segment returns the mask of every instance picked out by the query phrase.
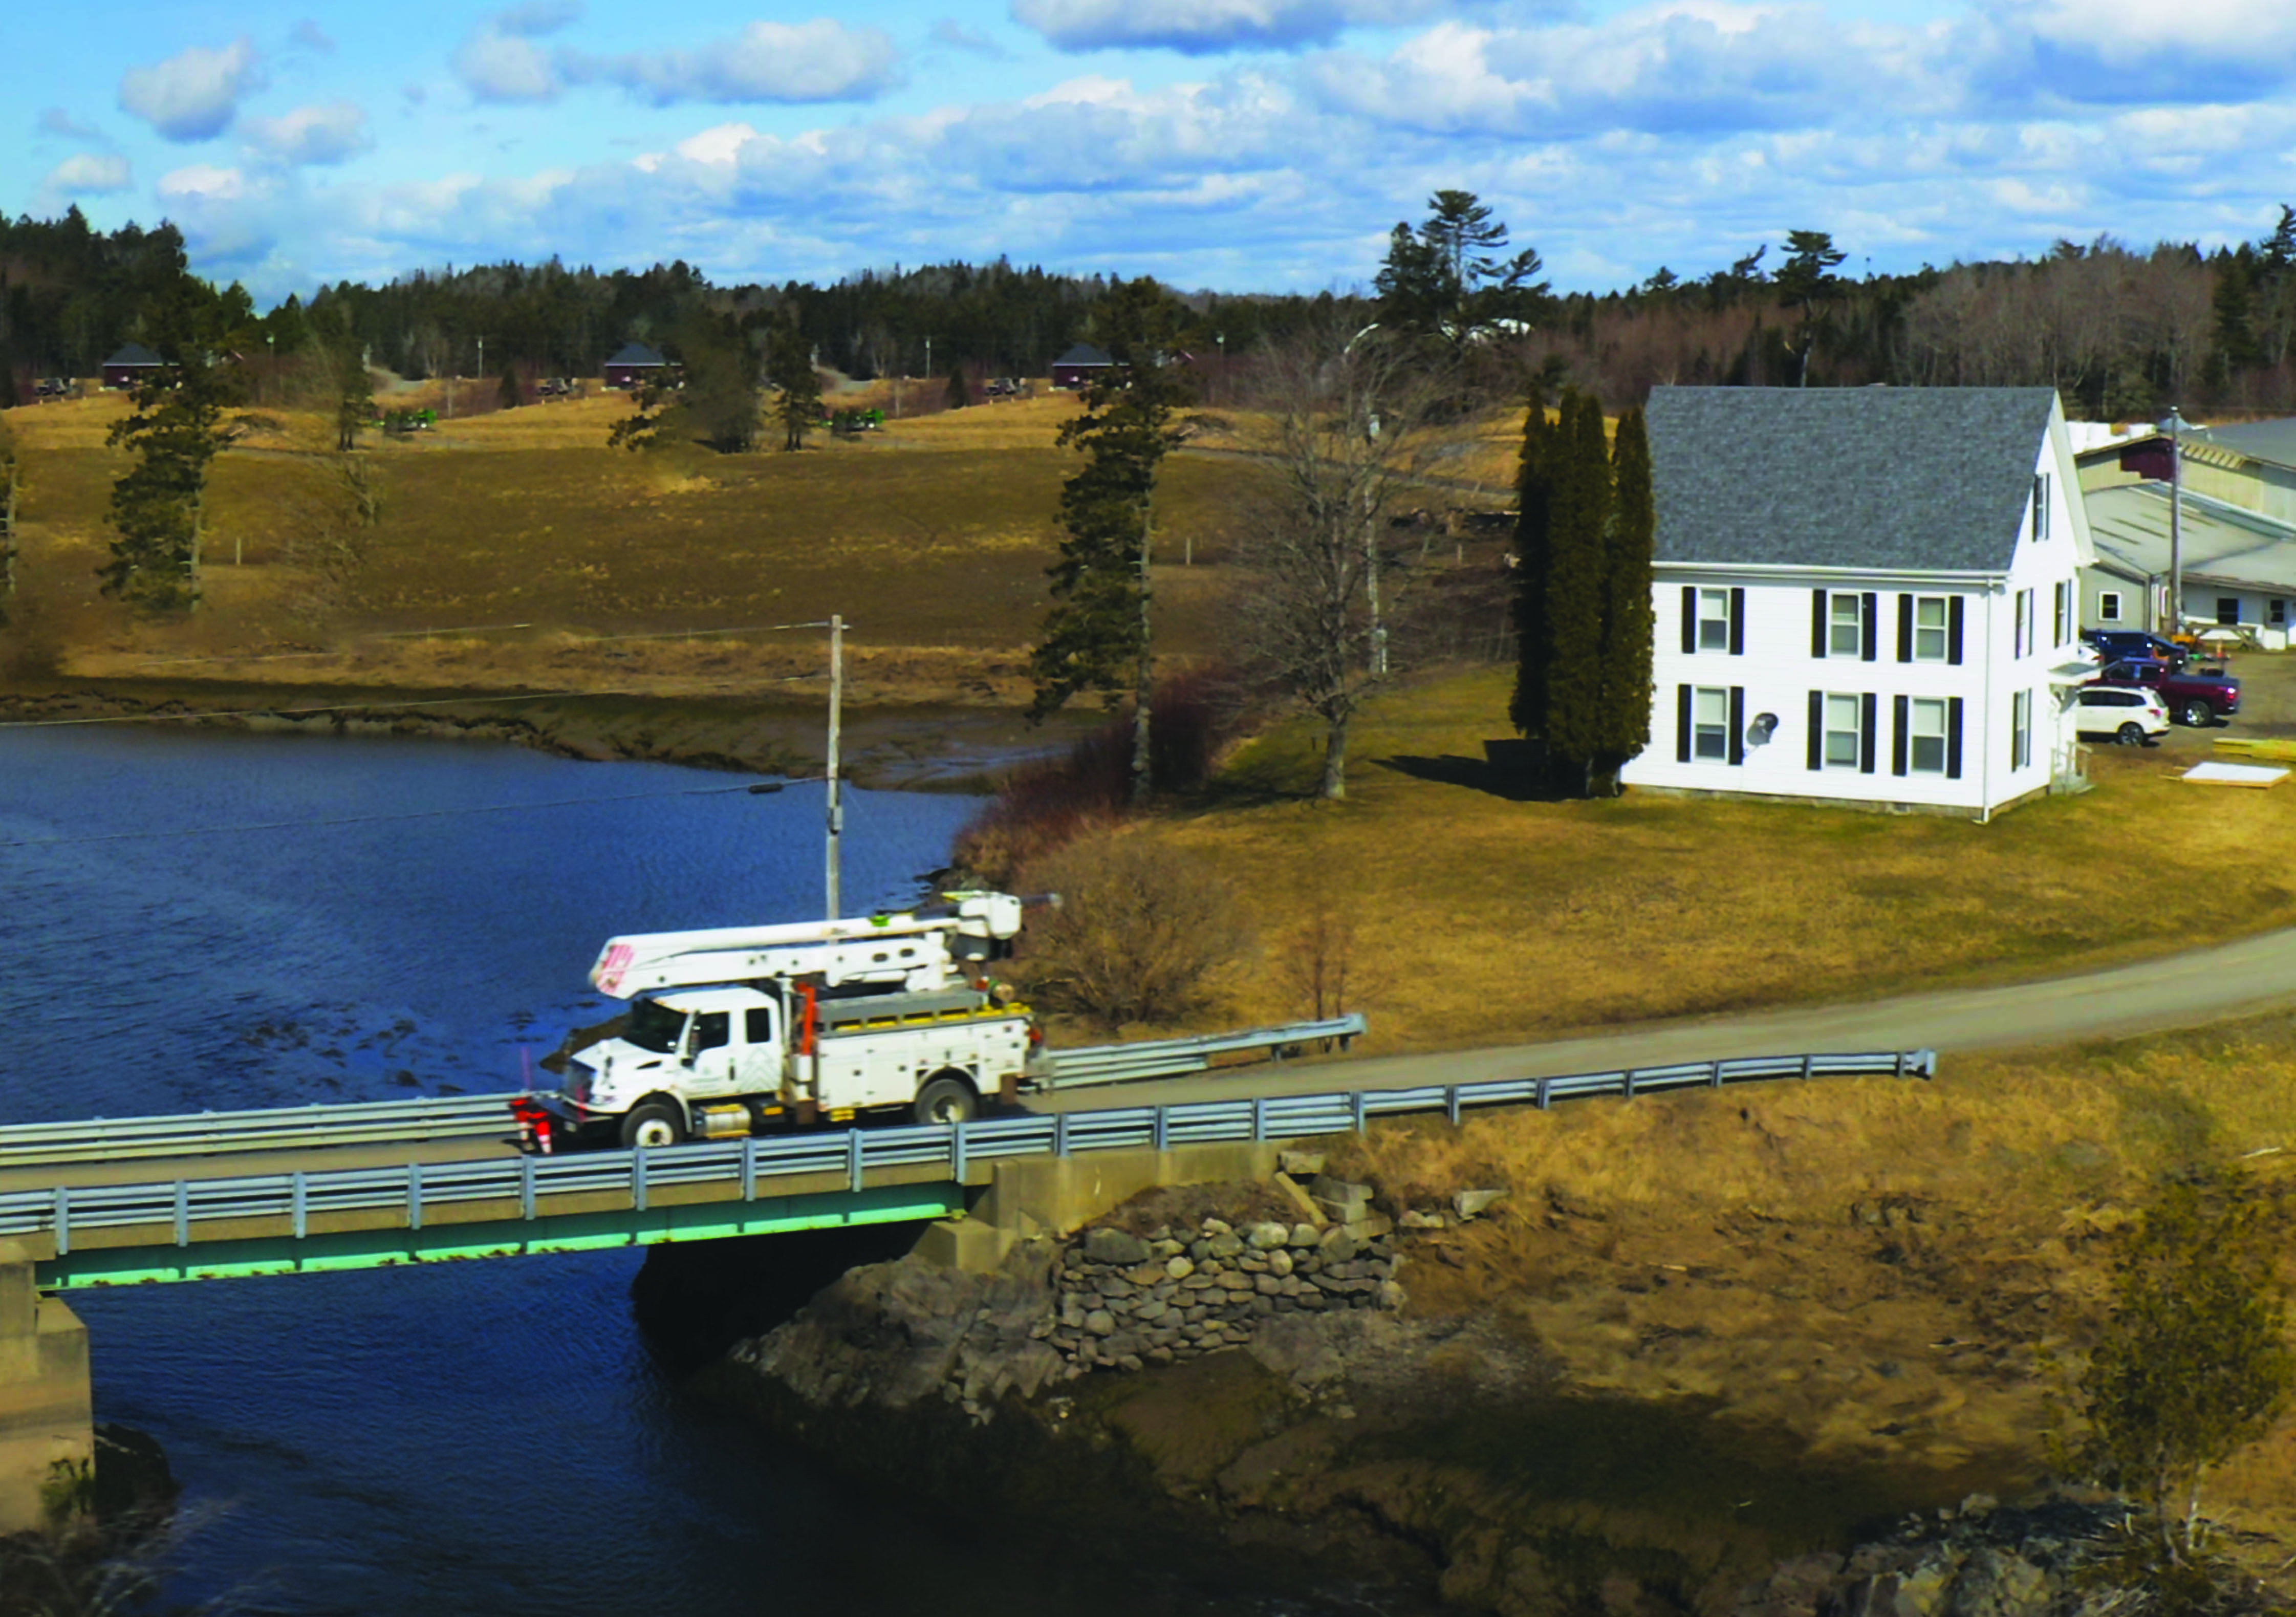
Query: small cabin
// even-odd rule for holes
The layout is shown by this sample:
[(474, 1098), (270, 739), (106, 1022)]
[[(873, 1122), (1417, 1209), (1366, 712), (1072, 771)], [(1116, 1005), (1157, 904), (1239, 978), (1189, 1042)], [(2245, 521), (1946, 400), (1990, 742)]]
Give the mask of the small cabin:
[(1089, 344), (1078, 343), (1052, 363), (1051, 383), (1056, 389), (1082, 389), (1097, 380), (1114, 365), (1111, 354)]
[(135, 388), (149, 376), (166, 366), (160, 354), (139, 343), (128, 342), (103, 362), (101, 368), (102, 387), (108, 390)]
[(603, 367), (603, 386), (611, 389), (636, 389), (660, 379), (667, 370), (667, 361), (661, 353), (647, 345), (633, 341), (625, 345), (605, 362)]

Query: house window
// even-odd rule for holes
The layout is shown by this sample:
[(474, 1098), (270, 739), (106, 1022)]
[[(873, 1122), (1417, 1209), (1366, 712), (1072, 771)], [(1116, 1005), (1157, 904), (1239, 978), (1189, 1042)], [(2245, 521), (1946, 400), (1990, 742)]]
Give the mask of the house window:
[(1698, 621), (1697, 649), (1702, 652), (1728, 652), (1730, 648), (1730, 596), (1727, 589), (1700, 589), (1698, 593)]
[(1702, 761), (1729, 761), (1729, 691), (1726, 688), (1697, 687), (1693, 698), (1693, 759)]
[(2267, 618), (2270, 624), (2276, 627), (2285, 627), (2287, 620), (2287, 601), (2283, 598), (2273, 598), (2267, 602)]
[(1860, 595), (1854, 593), (1835, 593), (1829, 597), (1828, 634), (1828, 653), (1830, 656), (1857, 658), (1863, 654), (1864, 622)]
[(1861, 714), (1863, 703), (1860, 695), (1829, 694), (1824, 698), (1824, 760), (1825, 767), (1857, 769), (1861, 766), (1862, 747)]
[(2063, 646), (2070, 638), (2073, 587), (2070, 581), (2062, 581), (2054, 586), (2053, 595), (2054, 620), (2053, 646)]
[(2219, 625), (2231, 626), (2236, 625), (2241, 621), (2239, 599), (2235, 597), (2218, 597), (2216, 603), (2217, 621)]
[(2050, 478), (2047, 473), (2037, 474), (2033, 480), (2031, 519), (2031, 532), (2035, 542), (2044, 542), (2049, 538), (2049, 508)]
[(1944, 596), (1917, 596), (1915, 601), (1914, 618), (1914, 661), (1944, 662), (1948, 657), (1948, 603)]
[(2122, 615), (2122, 597), (2120, 592), (2100, 592), (2098, 598), (2098, 617), (2101, 621), (2113, 623), (2120, 621)]
[(1944, 698), (1914, 698), (1910, 704), (1909, 767), (1914, 774), (1943, 774), (1947, 768), (1947, 734), (1948, 703)]
[(2012, 769), (2021, 769), (2030, 766), (2031, 759), (2031, 723), (2033, 697), (2030, 690), (2013, 693), (2012, 703)]
[(2035, 644), (2035, 591), (2030, 588), (2017, 592), (2014, 600), (2013, 632), (2014, 636), (2013, 657), (2021, 659), (2030, 654)]

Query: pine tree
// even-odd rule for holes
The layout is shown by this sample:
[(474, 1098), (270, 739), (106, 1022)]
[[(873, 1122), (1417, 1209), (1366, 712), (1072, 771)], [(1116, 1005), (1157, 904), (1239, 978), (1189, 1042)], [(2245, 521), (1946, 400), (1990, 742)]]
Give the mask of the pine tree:
[(1655, 544), (1655, 515), (1652, 466), (1644, 411), (1637, 406), (1622, 415), (1616, 430), (1611, 457), (1613, 494), (1605, 557), (1606, 612), (1601, 661), (1604, 687), (1601, 708), (1605, 735), (1597, 759), (1597, 773), (1609, 791), (1615, 793), (1617, 771), (1647, 746), (1650, 735), (1654, 628), (1652, 571)]
[(951, 410), (960, 410), (968, 406), (971, 401), (970, 391), (962, 366), (954, 367), (949, 374), (945, 399), (946, 407)]
[(1789, 233), (1786, 244), (1789, 257), (1775, 276), (1781, 307), (1799, 312), (1800, 323), (1793, 347), (1798, 361), (1797, 386), (1807, 386), (1810, 357), (1830, 306), (1844, 294), (1841, 279), (1831, 272), (1847, 257), (1845, 251), (1835, 247), (1829, 233), (1797, 230)]
[(1129, 793), (1134, 803), (1144, 802), (1150, 790), (1153, 669), (1151, 613), (1154, 493), (1160, 462), (1179, 441), (1179, 412), (1194, 398), (1194, 376), (1178, 358), (1187, 310), (1146, 276), (1114, 283), (1095, 318), (1094, 333), (1116, 362), (1085, 390), (1086, 411), (1063, 425), (1057, 442), (1084, 451), (1087, 464), (1065, 482), (1059, 505), (1065, 537), (1058, 562), (1049, 570), (1054, 599), (1030, 660), (1035, 692), (1028, 717), (1037, 723), (1082, 691), (1096, 691), (1111, 701), (1129, 685), (1135, 726)]
[(501, 374), (497, 392), (497, 403), (499, 409), (509, 410), (521, 407), (524, 401), (514, 364), (506, 364)]
[(1557, 428), (1548, 422), (1543, 398), (1534, 398), (1528, 411), (1517, 477), (1518, 517), (1512, 613), (1517, 641), (1518, 668), (1508, 718), (1520, 735), (1544, 737), (1546, 721), (1549, 645), (1547, 589), (1550, 572), (1551, 510)]
[(1543, 732), (1550, 770), (1558, 784), (1585, 791), (1605, 744), (1603, 707), (1607, 685), (1602, 667), (1607, 578), (1605, 536), (1611, 500), (1610, 470), (1599, 404), (1593, 397), (1572, 390), (1564, 398), (1553, 464), (1547, 601), (1546, 716)]
[(806, 435), (819, 421), (823, 408), (819, 375), (814, 365), (811, 351), (793, 310), (776, 324), (769, 342), (767, 364), (768, 379), (780, 391), (773, 414), (783, 428), (785, 451), (802, 450)]

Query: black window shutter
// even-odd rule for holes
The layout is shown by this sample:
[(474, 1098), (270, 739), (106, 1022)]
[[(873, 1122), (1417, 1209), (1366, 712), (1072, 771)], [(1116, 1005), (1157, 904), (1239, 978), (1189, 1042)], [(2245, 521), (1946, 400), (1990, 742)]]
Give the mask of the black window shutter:
[(1812, 618), (1811, 654), (1814, 659), (1821, 659), (1826, 656), (1828, 649), (1827, 630), (1827, 592), (1822, 589), (1815, 589), (1812, 593)]
[(1869, 692), (1862, 696), (1861, 710), (1860, 771), (1865, 774), (1874, 774), (1876, 764), (1877, 695)]
[(1678, 685), (1677, 689), (1677, 761), (1685, 763), (1691, 760), (1693, 735), (1692, 719), (1693, 697), (1693, 687), (1687, 685)]
[(1743, 655), (1744, 646), (1744, 620), (1745, 590), (1742, 587), (1734, 587), (1730, 592), (1729, 607), (1730, 655)]
[(1908, 593), (1900, 593), (1898, 597), (1897, 661), (1902, 663), (1913, 661), (1915, 596)]
[(1808, 694), (1808, 768), (1814, 771), (1823, 768), (1824, 726), (1824, 693), (1812, 690)]
[(1949, 597), (1948, 611), (1948, 661), (1956, 666), (1962, 664), (1964, 658), (1964, 602), (1963, 596), (1956, 595)]
[(1695, 587), (1685, 586), (1681, 591), (1683, 606), (1681, 636), (1681, 650), (1685, 654), (1694, 653), (1697, 648), (1697, 591)]
[(1868, 591), (1861, 596), (1862, 643), (1862, 660), (1868, 662), (1876, 661), (1878, 654), (1878, 595)]
[(1730, 728), (1728, 745), (1728, 762), (1734, 767), (1744, 762), (1743, 739), (1744, 718), (1744, 689), (1741, 686), (1732, 686), (1729, 693), (1728, 718)]
[(1905, 776), (1908, 774), (1909, 722), (1909, 697), (1903, 694), (1893, 696), (1893, 734), (1891, 757), (1893, 776)]
[(1947, 753), (1947, 773), (1949, 778), (1959, 779), (1963, 773), (1963, 749), (1964, 699), (1956, 696), (1948, 701)]

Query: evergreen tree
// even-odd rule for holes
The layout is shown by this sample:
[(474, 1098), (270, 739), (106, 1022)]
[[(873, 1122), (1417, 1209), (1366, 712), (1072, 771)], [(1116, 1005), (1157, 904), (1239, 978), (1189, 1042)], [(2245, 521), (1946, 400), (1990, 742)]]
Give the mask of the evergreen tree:
[(1151, 787), (1151, 737), (1153, 672), (1151, 617), (1154, 494), (1160, 461), (1179, 441), (1179, 413), (1194, 397), (1194, 377), (1179, 357), (1188, 312), (1152, 278), (1112, 283), (1092, 332), (1115, 362), (1085, 390), (1085, 410), (1062, 428), (1059, 445), (1083, 450), (1087, 464), (1065, 481), (1059, 505), (1064, 537), (1059, 562), (1049, 570), (1054, 599), (1030, 660), (1035, 693), (1028, 715), (1037, 723), (1083, 691), (1096, 691), (1111, 701), (1129, 685), (1135, 715), (1129, 792), (1134, 803), (1144, 801)]
[(1517, 480), (1518, 515), (1512, 603), (1518, 660), (1516, 680), (1509, 710), (1510, 720), (1519, 735), (1544, 738), (1546, 720), (1549, 644), (1547, 591), (1551, 565), (1551, 511), (1557, 428), (1548, 421), (1543, 399), (1535, 396), (1527, 414)]
[(768, 344), (767, 378), (779, 392), (772, 413), (783, 429), (785, 452), (802, 450), (807, 434), (819, 421), (823, 407), (819, 377), (813, 362), (811, 349), (793, 312), (776, 323)]
[(117, 537), (106, 565), (98, 570), (103, 595), (160, 610), (193, 610), (199, 604), (206, 522), (205, 497), (213, 459), (253, 424), (231, 414), (243, 396), (243, 377), (231, 354), (248, 336), (252, 304), (236, 284), (223, 293), (189, 280), (179, 285), (152, 321), (155, 347), (165, 363), (136, 388), (134, 413), (112, 425), (107, 443), (135, 452), (137, 464), (113, 482), (110, 505)]
[(499, 409), (509, 410), (521, 407), (524, 401), (514, 363), (505, 364), (501, 374), (497, 392), (497, 403)]
[(1601, 666), (1604, 686), (1600, 708), (1605, 734), (1597, 756), (1597, 774), (1614, 793), (1618, 769), (1646, 748), (1650, 734), (1654, 628), (1652, 600), (1655, 516), (1652, 465), (1644, 412), (1638, 406), (1623, 414), (1616, 429), (1611, 456), (1613, 494), (1605, 557), (1605, 615)]
[(1599, 404), (1592, 396), (1572, 390), (1565, 395), (1554, 450), (1550, 502), (1547, 605), (1546, 715), (1543, 733), (1550, 768), (1557, 781), (1585, 792), (1604, 748), (1606, 727), (1602, 709), (1608, 684), (1602, 668), (1607, 590), (1606, 538), (1611, 501), (1611, 476)]
[(1831, 272), (1847, 258), (1844, 250), (1835, 247), (1829, 233), (1798, 230), (1788, 233), (1787, 259), (1774, 278), (1781, 307), (1798, 312), (1800, 320), (1793, 344), (1798, 362), (1797, 386), (1807, 386), (1810, 357), (1830, 307), (1844, 294), (1843, 281)]
[(1547, 298), (1548, 283), (1536, 279), (1544, 266), (1533, 248), (1504, 257), (1509, 230), (1473, 193), (1443, 189), (1430, 198), (1431, 217), (1417, 229), (1400, 222), (1391, 234), (1389, 254), (1375, 279), (1381, 324), (1405, 334), (1438, 340), (1456, 351), (1506, 321), (1529, 322), (1537, 318)]
[(962, 365), (951, 369), (946, 394), (946, 407), (952, 410), (966, 408), (971, 401), (970, 391)]

